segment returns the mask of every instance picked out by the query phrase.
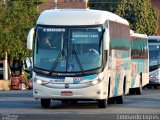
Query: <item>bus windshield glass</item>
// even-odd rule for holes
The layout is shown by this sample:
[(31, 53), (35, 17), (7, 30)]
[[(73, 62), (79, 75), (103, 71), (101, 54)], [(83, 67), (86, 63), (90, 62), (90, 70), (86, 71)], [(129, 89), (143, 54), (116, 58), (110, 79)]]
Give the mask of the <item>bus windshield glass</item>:
[(36, 32), (34, 44), (34, 67), (51, 72), (84, 72), (90, 70), (96, 69), (101, 67), (102, 63), (102, 42), (103, 31), (101, 26), (87, 27), (78, 28), (78, 27), (69, 28), (65, 27), (63, 28), (46, 26), (42, 27), (41, 26), (36, 28)]
[(150, 62), (150, 66), (154, 66), (160, 64), (160, 45), (149, 45), (150, 53), (149, 51)]

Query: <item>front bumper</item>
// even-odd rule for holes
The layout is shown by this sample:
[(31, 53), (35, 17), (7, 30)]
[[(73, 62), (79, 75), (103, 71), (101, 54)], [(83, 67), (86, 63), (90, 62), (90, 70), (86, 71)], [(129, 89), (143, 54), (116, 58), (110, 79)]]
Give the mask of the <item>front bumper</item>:
[[(88, 99), (92, 100), (101, 99), (106, 99), (108, 94), (106, 90), (108, 89), (106, 88), (103, 87), (103, 82), (100, 83), (96, 85), (88, 87), (78, 88), (76, 89), (76, 84), (68, 84), (74, 86), (75, 86), (74, 89), (66, 88), (53, 88), (38, 84), (34, 82), (33, 83), (33, 97), (37, 99), (47, 98), (50, 99), (57, 99), (55, 100), (62, 99)], [(72, 92), (72, 95), (62, 95), (62, 92)], [(60, 84), (58, 85), (64, 86), (64, 84)], [(79, 84), (77, 85), (78, 87), (79, 85)]]

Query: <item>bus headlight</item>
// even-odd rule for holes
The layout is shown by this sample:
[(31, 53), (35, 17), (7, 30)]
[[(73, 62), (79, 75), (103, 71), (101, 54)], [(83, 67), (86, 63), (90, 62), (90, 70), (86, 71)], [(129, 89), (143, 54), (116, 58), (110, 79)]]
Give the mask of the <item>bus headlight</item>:
[(103, 80), (99, 79), (95, 79), (95, 80), (87, 82), (87, 84), (92, 85), (100, 84), (99, 83)]
[(92, 81), (92, 85), (95, 85), (99, 83), (100, 81), (101, 80), (97, 79)]
[(43, 84), (47, 84), (48, 82), (38, 79), (33, 80), (38, 84), (43, 85)]
[(38, 79), (34, 81), (39, 84), (43, 84), (43, 81)]

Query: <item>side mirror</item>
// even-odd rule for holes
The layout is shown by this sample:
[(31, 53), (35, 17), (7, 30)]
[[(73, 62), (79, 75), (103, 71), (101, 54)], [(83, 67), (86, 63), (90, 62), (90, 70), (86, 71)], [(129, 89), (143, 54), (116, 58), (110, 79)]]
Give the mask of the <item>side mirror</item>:
[(104, 35), (104, 40), (103, 38), (104, 42), (104, 47), (103, 45), (104, 49), (105, 50), (109, 50), (109, 48), (110, 44), (109, 46), (110, 40), (109, 31), (106, 27)]
[(34, 35), (35, 31), (35, 28), (32, 28), (29, 32), (27, 38), (27, 49), (28, 49), (32, 50), (33, 42)]

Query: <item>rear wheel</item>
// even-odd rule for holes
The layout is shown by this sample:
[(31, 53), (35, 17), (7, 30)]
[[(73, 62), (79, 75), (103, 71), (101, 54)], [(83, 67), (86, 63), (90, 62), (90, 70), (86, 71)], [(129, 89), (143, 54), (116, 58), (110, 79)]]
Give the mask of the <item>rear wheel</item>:
[(122, 95), (121, 96), (117, 96), (116, 99), (116, 104), (123, 104), (124, 100), (124, 96), (126, 89), (126, 76), (124, 79), (123, 88)]
[(142, 93), (142, 72), (140, 75), (140, 85), (139, 86), (141, 87), (136, 88), (136, 93), (137, 95), (141, 95)]
[(41, 104), (42, 108), (49, 108), (50, 106), (51, 99), (41, 99)]
[(108, 99), (108, 104), (115, 104), (116, 98), (114, 97)]
[(116, 97), (116, 104), (123, 104), (124, 100), (124, 95), (123, 95)]
[(132, 95), (136, 94), (135, 93), (135, 88), (130, 88), (129, 90), (129, 94)]
[(106, 108), (107, 106), (107, 100), (105, 99), (101, 99), (103, 100), (98, 100), (98, 107), (101, 108)]
[(142, 86), (140, 82), (140, 87), (136, 88), (136, 93), (137, 95), (141, 95), (142, 93)]

